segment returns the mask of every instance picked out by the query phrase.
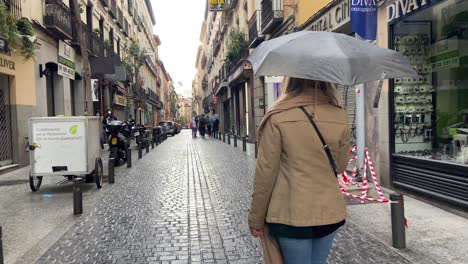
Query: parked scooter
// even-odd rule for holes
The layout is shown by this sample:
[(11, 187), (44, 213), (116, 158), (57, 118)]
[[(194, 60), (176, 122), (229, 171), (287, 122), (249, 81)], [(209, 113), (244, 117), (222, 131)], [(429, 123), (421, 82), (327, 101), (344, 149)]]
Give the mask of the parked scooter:
[(123, 132), (123, 126), (122, 122), (117, 120), (112, 120), (114, 121), (109, 122), (107, 126), (109, 133), (110, 133), (109, 138), (109, 145), (110, 151), (109, 158), (114, 158), (114, 165), (119, 167), (120, 160), (127, 161), (127, 148), (128, 146), (127, 139), (122, 132)]
[(133, 134), (135, 139), (135, 143), (136, 143), (138, 147), (138, 144), (141, 144), (142, 148), (146, 148), (146, 147), (148, 143), (146, 132), (146, 128), (141, 124), (137, 124), (133, 129)]

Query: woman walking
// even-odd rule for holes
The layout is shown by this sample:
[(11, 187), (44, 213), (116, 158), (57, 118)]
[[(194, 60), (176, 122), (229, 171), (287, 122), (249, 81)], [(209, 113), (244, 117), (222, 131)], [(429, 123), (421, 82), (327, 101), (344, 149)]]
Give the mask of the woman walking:
[(190, 127), (192, 130), (192, 138), (196, 138), (197, 136), (197, 122), (195, 117), (193, 117), (191, 123), (190, 122)]
[[(271, 235), (278, 242), (285, 264), (326, 264), (327, 260), (337, 229), (345, 223), (346, 212), (344, 199), (340, 191), (335, 174), (343, 172), (347, 166), (349, 146), (349, 131), (345, 112), (339, 105), (331, 85), (324, 82), (292, 78), (285, 81), (285, 95), (266, 115), (259, 128), (259, 148), (249, 220), (249, 226), (253, 236)], [(321, 143), (320, 133), (326, 144)], [(327, 147), (330, 152), (331, 160), (328, 156)], [(265, 227), (270, 230), (265, 234)]]

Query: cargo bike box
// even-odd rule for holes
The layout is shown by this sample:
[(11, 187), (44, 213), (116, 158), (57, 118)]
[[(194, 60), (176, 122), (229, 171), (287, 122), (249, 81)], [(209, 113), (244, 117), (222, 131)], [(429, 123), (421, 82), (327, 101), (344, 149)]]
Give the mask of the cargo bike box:
[(99, 157), (100, 137), (100, 119), (97, 117), (40, 117), (29, 119), (30, 163), (30, 171), (29, 182), (32, 191), (36, 191), (40, 188), (43, 177), (54, 176), (63, 176), (72, 181), (74, 177), (84, 177), (87, 182), (93, 182), (101, 189), (103, 173), (103, 166), (101, 158)]

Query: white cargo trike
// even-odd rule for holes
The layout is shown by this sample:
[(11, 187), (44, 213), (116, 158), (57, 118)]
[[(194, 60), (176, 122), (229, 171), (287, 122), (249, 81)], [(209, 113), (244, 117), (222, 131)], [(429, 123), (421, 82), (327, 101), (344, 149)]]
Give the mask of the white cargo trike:
[(97, 188), (101, 188), (103, 175), (103, 163), (99, 156), (100, 140), (100, 119), (97, 117), (41, 117), (30, 119), (29, 124), (30, 174), (29, 179), (30, 187), (33, 192), (39, 190), (43, 177), (56, 176), (63, 176), (71, 181), (76, 177), (82, 177), (87, 183), (92, 182), (96, 183)]

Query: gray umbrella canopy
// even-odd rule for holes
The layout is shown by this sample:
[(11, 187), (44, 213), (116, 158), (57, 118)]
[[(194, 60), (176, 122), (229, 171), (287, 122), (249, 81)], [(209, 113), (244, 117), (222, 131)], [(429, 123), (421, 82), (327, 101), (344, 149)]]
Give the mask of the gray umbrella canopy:
[(407, 58), (395, 51), (379, 47), (359, 39), (342, 34), (327, 32), (301, 31), (266, 41), (259, 45), (247, 60), (251, 63), (256, 76), (284, 76), (324, 81), (344, 85), (354, 85), (382, 79), (383, 72), (387, 79), (417, 76), (417, 72), (413, 68)]

